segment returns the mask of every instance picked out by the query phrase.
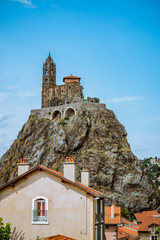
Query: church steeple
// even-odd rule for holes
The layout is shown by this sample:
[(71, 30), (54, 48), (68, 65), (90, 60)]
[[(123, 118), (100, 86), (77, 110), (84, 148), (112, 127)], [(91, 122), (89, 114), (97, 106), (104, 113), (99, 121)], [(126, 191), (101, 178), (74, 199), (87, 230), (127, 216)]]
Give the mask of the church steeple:
[(46, 107), (46, 93), (47, 89), (52, 88), (54, 88), (56, 85), (56, 65), (51, 57), (50, 52), (49, 53), (49, 54), (46, 60), (43, 64), (43, 69), (42, 86), (42, 108)]

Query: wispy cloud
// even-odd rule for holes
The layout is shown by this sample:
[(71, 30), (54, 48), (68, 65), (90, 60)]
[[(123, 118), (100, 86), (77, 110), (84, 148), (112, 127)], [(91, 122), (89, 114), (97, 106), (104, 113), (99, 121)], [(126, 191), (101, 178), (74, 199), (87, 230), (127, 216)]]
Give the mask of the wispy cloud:
[(22, 3), (25, 7), (35, 8), (37, 6), (33, 5), (33, 4), (31, 0), (11, 0), (14, 1)]
[(129, 96), (131, 97), (127, 97), (115, 98), (109, 99), (104, 102), (108, 103), (118, 103), (125, 102), (136, 101), (144, 99), (140, 96)]
[(8, 86), (4, 89), (8, 90), (11, 90), (16, 88), (18, 86), (14, 85), (9, 85), (11, 86)]
[(148, 121), (153, 122), (159, 121), (158, 122), (160, 121), (160, 114), (156, 114), (158, 115), (151, 115), (149, 119), (148, 120)]
[(8, 93), (4, 92), (0, 92), (0, 101), (5, 100), (7, 99), (8, 95)]
[(5, 72), (5, 74), (4, 72), (2, 76), (5, 77), (16, 75), (18, 74), (15, 72)]
[(24, 92), (26, 91), (23, 92), (21, 91), (19, 92), (18, 92), (17, 96), (21, 98), (25, 98), (35, 96), (36, 94), (36, 93), (29, 91)]
[(12, 116), (13, 118), (13, 116), (6, 114), (0, 114), (0, 128), (4, 128), (4, 127), (8, 126), (7, 120), (11, 118)]

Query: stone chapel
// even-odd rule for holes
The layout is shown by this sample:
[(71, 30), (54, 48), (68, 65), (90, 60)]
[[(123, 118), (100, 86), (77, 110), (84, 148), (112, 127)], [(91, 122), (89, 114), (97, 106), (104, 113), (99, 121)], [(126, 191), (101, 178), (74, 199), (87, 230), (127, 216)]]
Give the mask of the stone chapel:
[(84, 99), (83, 92), (83, 88), (80, 83), (80, 77), (78, 77), (71, 75), (63, 78), (63, 80), (64, 84), (60, 85), (56, 85), (56, 65), (51, 57), (49, 52), (49, 55), (43, 65), (42, 89), (42, 106), (40, 107), (44, 108), (56, 106), (73, 103), (80, 102)]

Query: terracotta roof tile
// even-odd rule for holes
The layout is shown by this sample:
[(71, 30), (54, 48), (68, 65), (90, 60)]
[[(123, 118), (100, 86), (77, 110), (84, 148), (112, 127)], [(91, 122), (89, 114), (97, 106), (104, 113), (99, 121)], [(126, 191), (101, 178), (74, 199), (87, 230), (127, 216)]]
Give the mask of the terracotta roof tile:
[(138, 229), (136, 229), (130, 226), (124, 226), (122, 227), (118, 227), (118, 232), (122, 234), (123, 233), (128, 235), (129, 236), (134, 237), (134, 239), (138, 238)]
[(122, 223), (121, 222), (121, 207), (119, 206), (115, 206), (114, 204), (114, 218), (111, 218), (111, 206), (105, 206), (105, 224), (114, 224), (114, 225)]
[(150, 231), (149, 228), (149, 226), (154, 225), (158, 225), (156, 226), (160, 225), (160, 215), (155, 215), (151, 216), (145, 216), (143, 219), (142, 223), (139, 228), (138, 231), (141, 232), (146, 232)]
[(80, 79), (80, 77), (75, 76), (71, 75), (63, 78), (64, 79)]
[(138, 228), (139, 226), (139, 225), (135, 223), (124, 218), (122, 218), (122, 224), (129, 225), (133, 226), (134, 228), (134, 226)]
[(144, 217), (147, 216), (159, 215), (157, 214), (159, 213), (155, 210), (151, 211), (144, 211), (141, 213), (136, 213), (134, 214), (138, 222), (142, 222)]
[(48, 240), (77, 240), (66, 236), (60, 235), (59, 234), (57, 235), (44, 238), (39, 239), (42, 240), (40, 239)]
[(10, 181), (0, 187), (0, 191), (6, 187), (14, 183), (25, 176), (37, 170), (43, 170), (50, 173), (51, 174), (59, 178), (63, 181), (69, 184), (73, 185), (78, 188), (93, 196), (97, 197), (98, 196), (105, 197), (105, 194), (102, 193), (96, 190), (86, 186), (78, 182), (75, 182), (75, 183), (66, 178), (65, 178), (63, 174), (54, 170), (48, 168), (42, 165), (35, 167), (26, 172)]

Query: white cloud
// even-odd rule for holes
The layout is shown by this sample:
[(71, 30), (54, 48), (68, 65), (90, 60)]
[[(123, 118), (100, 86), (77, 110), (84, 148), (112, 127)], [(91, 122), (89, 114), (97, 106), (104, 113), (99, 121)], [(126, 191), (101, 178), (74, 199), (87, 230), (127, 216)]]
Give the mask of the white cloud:
[(32, 2), (31, 0), (11, 0), (14, 1), (19, 2), (23, 4), (27, 7), (35, 8), (35, 7)]
[(133, 96), (129, 97), (125, 97), (117, 98), (109, 99), (104, 102), (108, 103), (113, 103), (128, 102), (133, 101), (142, 100), (143, 98), (139, 96)]
[(11, 85), (5, 88), (7, 90), (11, 90), (16, 88), (16, 85)]
[(21, 92), (18, 92), (17, 96), (21, 98), (31, 97), (37, 95), (33, 92), (28, 91), (24, 92), (20, 91)]
[(6, 92), (0, 92), (0, 101), (7, 99), (8, 95)]
[(5, 74), (4, 72), (2, 76), (5, 77), (12, 76), (13, 75), (17, 75), (17, 73), (15, 72), (5, 72)]

